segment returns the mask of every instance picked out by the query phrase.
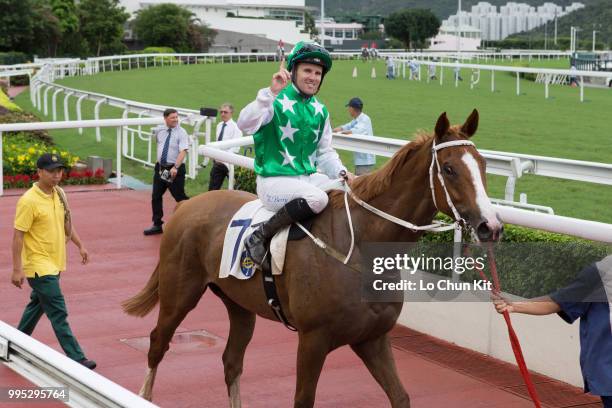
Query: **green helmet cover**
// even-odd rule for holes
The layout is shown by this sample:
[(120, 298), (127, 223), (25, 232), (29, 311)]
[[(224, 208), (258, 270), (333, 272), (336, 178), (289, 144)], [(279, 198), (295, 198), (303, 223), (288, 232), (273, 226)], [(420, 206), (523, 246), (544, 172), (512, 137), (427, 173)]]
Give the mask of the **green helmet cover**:
[(287, 69), (291, 72), (298, 62), (306, 62), (322, 66), (324, 75), (331, 70), (332, 64), (331, 56), (327, 50), (316, 43), (311, 42), (299, 41), (294, 47), (287, 57)]

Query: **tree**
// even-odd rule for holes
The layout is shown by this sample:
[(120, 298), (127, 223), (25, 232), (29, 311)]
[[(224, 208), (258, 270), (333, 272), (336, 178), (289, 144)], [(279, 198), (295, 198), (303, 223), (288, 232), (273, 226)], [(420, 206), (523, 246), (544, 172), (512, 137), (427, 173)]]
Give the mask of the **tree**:
[(310, 34), (310, 38), (312, 38), (316, 37), (319, 33), (317, 27), (316, 29), (316, 24), (312, 14), (305, 10), (304, 15), (304, 30), (308, 33)]
[(32, 44), (34, 39), (32, 31), (34, 19), (34, 15), (32, 11), (32, 3), (28, 0), (0, 0), (0, 10), (3, 10), (0, 14), (0, 51), (15, 51), (28, 52)]
[(90, 50), (97, 56), (104, 54), (110, 54), (120, 52), (124, 47), (121, 41), (124, 33), (124, 25), (129, 16), (124, 7), (119, 6), (119, 0), (82, 0), (79, 4), (77, 9), (80, 27), (80, 32), (86, 41)]
[(58, 19), (61, 32), (61, 40), (55, 49), (53, 50), (52, 55), (86, 56), (88, 53), (86, 40), (81, 35), (79, 31), (79, 21), (76, 6), (74, 0), (50, 0), (49, 2), (53, 13)]
[(180, 52), (185, 52), (196, 51), (198, 47), (202, 47), (211, 43), (215, 33), (200, 23), (200, 21), (194, 18), (194, 14), (188, 10), (174, 4), (159, 4), (139, 10), (136, 18), (134, 22), (134, 30), (136, 35), (140, 41), (144, 42), (145, 46), (163, 46), (170, 47)]
[(48, 56), (55, 55), (55, 51), (60, 43), (62, 35), (59, 19), (53, 13), (50, 4), (43, 0), (33, 0), (32, 9), (35, 15), (33, 27), (34, 44), (30, 51), (42, 56)]
[(390, 14), (385, 21), (385, 30), (388, 35), (402, 41), (407, 48), (418, 45), (423, 46), (425, 40), (437, 34), (440, 26), (440, 21), (430, 10), (422, 9), (406, 9)]

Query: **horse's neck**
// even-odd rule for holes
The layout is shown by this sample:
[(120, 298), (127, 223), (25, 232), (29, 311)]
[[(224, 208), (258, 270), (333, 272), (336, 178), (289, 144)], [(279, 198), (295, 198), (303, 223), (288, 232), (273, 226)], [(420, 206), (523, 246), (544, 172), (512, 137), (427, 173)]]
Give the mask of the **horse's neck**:
[[(429, 159), (424, 152), (418, 152), (405, 166), (409, 167), (397, 173), (403, 176), (401, 180), (393, 180), (388, 189), (370, 201), (371, 205), (387, 213), (416, 225), (423, 225), (430, 224), (437, 211), (432, 199), (429, 181)], [(385, 219), (359, 206), (356, 210), (358, 214), (355, 218), (356, 226), (361, 232), (361, 240), (373, 242), (394, 241), (403, 241), (416, 239), (421, 233), (414, 232)]]

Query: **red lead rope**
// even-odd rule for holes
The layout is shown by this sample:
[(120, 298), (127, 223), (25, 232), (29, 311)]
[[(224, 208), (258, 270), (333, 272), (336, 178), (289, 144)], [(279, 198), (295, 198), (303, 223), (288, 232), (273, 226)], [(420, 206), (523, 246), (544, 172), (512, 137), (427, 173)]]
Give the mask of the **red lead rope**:
[[(524, 382), (527, 386), (528, 392), (536, 408), (541, 408), (541, 404), (527, 367), (519, 340), (513, 328), (511, 321), (510, 316), (508, 311), (504, 311), (503, 314), (508, 330), (510, 340), (513, 352)], [(494, 256), (492, 245), (488, 245), (489, 260), (494, 289), (491, 291), (495, 294), (499, 294), (501, 289)], [(486, 276), (482, 269), (477, 269), (483, 280), (488, 281)]]

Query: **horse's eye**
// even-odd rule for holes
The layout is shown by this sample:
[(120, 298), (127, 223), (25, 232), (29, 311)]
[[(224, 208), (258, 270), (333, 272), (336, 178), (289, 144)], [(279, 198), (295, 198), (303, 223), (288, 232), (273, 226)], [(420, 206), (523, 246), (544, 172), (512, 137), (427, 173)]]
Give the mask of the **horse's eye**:
[(451, 176), (455, 175), (455, 171), (453, 169), (450, 165), (444, 165), (443, 168), (444, 173), (449, 176)]

